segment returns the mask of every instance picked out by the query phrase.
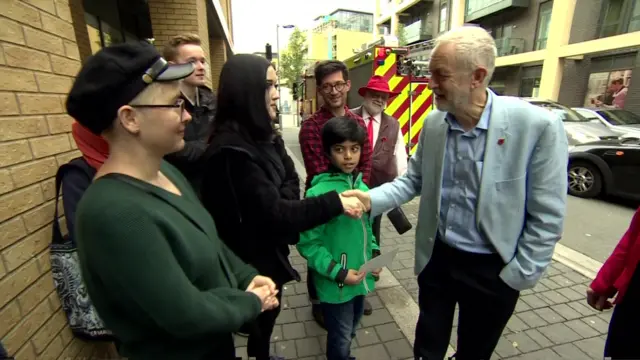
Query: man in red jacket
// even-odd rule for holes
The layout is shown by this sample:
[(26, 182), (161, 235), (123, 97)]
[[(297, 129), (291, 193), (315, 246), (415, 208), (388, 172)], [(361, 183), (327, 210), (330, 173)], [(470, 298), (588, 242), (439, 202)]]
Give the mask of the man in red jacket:
[(635, 214), (628, 229), (610, 256), (603, 265), (587, 292), (587, 302), (594, 308), (601, 311), (613, 307), (609, 299), (615, 297), (614, 303), (615, 307), (610, 323), (604, 353), (605, 358), (612, 359), (640, 359), (640, 346), (638, 346), (638, 330), (640, 326), (640, 269), (638, 265), (640, 261), (640, 208)]
[[(327, 171), (330, 165), (330, 161), (324, 150), (321, 139), (321, 130), (325, 123), (330, 119), (337, 116), (347, 116), (357, 122), (366, 130), (365, 124), (363, 119), (349, 110), (346, 104), (347, 94), (351, 86), (347, 66), (339, 60), (328, 60), (319, 63), (315, 69), (315, 76), (318, 93), (322, 98), (323, 104), (320, 109), (303, 122), (299, 135), (300, 144), (307, 176), (305, 184), (305, 191), (310, 187), (311, 181), (315, 175)], [(363, 181), (370, 186), (372, 146), (366, 138), (357, 169), (363, 176)], [(312, 309), (314, 318), (320, 325), (324, 327), (322, 316), (318, 306), (316, 290), (313, 285), (313, 271), (308, 268), (307, 284), (309, 296), (312, 303)], [(365, 301), (365, 315), (372, 314), (371, 305)]]

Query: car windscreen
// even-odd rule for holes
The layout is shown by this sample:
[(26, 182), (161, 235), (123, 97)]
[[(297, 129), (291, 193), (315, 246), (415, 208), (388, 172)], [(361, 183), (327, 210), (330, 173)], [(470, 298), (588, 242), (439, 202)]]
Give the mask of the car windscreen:
[(588, 110), (580, 109), (572, 109), (575, 111), (580, 115), (584, 117), (589, 120), (598, 120), (598, 118), (595, 114)]
[(620, 109), (604, 109), (595, 111), (600, 115), (606, 120), (613, 125), (619, 125), (623, 126), (628, 125), (640, 125), (640, 116), (637, 115), (629, 111)]
[(556, 114), (565, 122), (588, 122), (592, 120), (586, 118), (575, 111), (567, 107), (558, 104), (547, 102), (537, 102), (533, 101), (532, 104), (546, 109)]

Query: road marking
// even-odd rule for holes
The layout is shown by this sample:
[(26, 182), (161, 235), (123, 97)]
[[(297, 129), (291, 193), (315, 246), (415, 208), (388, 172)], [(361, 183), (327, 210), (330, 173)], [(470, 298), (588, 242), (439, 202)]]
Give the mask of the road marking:
[(579, 252), (569, 248), (559, 243), (557, 243), (555, 249), (553, 259), (560, 262), (579, 273), (591, 279), (594, 279), (603, 264)]
[(306, 170), (303, 163), (298, 159), (289, 147), (288, 145), (285, 145), (285, 148), (289, 156), (292, 160), (294, 162), (294, 166), (297, 172), (302, 184), (305, 184), (306, 180)]

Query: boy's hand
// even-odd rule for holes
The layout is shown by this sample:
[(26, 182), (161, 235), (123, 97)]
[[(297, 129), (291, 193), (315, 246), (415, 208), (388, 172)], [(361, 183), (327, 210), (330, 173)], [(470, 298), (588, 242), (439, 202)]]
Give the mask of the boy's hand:
[(356, 285), (360, 283), (364, 278), (366, 274), (365, 273), (361, 273), (355, 270), (351, 269), (349, 269), (346, 277), (344, 281), (345, 284), (350, 285)]
[(365, 211), (365, 207), (359, 199), (355, 197), (346, 197), (341, 194), (339, 196), (342, 204), (343, 210), (346, 215), (356, 219), (361, 217), (363, 212)]
[(371, 200), (369, 194), (360, 190), (348, 190), (344, 192), (339, 195), (349, 198), (350, 197), (354, 197), (360, 200), (360, 201), (364, 207), (365, 212), (370, 210), (371, 208)]

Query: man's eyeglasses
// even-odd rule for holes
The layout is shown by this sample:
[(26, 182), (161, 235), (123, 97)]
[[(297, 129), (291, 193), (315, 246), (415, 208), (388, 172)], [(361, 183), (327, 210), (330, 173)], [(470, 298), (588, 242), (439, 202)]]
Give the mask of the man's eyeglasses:
[(337, 92), (341, 92), (346, 88), (347, 84), (346, 82), (337, 82), (339, 83), (332, 84), (328, 83), (324, 84), (320, 88), (322, 92), (327, 94), (332, 92), (334, 88)]
[(184, 111), (185, 107), (185, 103), (184, 99), (180, 98), (176, 100), (175, 104), (140, 104), (130, 105), (131, 107), (138, 108), (174, 108), (179, 109), (182, 120), (182, 115)]

